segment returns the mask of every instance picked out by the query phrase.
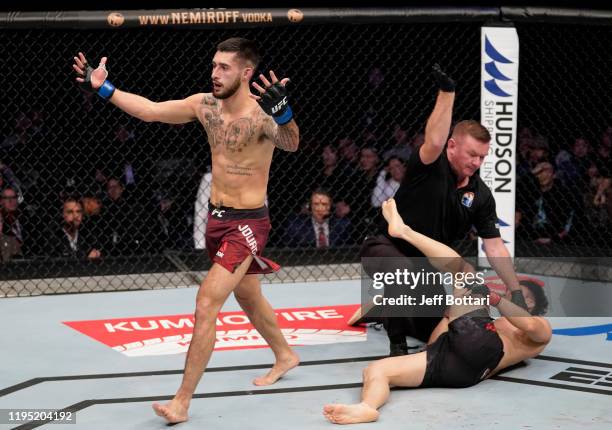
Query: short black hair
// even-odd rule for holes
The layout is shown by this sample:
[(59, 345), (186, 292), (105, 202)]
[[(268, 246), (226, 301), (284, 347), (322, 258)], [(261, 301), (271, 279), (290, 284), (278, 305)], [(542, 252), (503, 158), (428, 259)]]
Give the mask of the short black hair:
[(233, 37), (221, 42), (217, 46), (217, 51), (222, 52), (231, 52), (236, 53), (238, 58), (251, 63), (255, 69), (257, 68), (260, 62), (260, 55), (258, 47), (255, 41), (239, 37)]
[(549, 303), (547, 298), (542, 287), (538, 284), (532, 281), (526, 280), (520, 280), (519, 284), (528, 288), (534, 296), (535, 302), (535, 307), (531, 310), (531, 314), (535, 316), (540, 316), (546, 314), (548, 310)]
[(329, 198), (332, 203), (333, 203), (333, 197), (330, 191), (327, 189), (323, 187), (317, 187), (312, 190), (310, 200), (316, 194), (325, 196)]
[(391, 161), (394, 160), (396, 160), (405, 166), (406, 162), (406, 160), (402, 157), (396, 154), (392, 154), (384, 161), (385, 166), (389, 166)]
[(72, 202), (76, 203), (82, 206), (81, 200), (80, 200), (79, 196), (75, 195), (67, 195), (63, 200), (63, 205), (64, 207), (67, 203)]

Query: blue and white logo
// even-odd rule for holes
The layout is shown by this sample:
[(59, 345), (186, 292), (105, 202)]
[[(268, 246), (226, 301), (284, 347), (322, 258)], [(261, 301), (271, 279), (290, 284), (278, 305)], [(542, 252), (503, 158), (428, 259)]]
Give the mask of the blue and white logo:
[(465, 192), (462, 197), (461, 202), (464, 206), (468, 207), (468, 208), (472, 206), (474, 199), (474, 193), (472, 192)]
[(500, 53), (492, 44), (487, 36), (485, 36), (485, 53), (492, 61), (485, 63), (485, 72), (493, 79), (485, 80), (484, 87), (492, 94), (499, 97), (511, 97), (513, 96), (498, 86), (497, 81), (511, 81), (511, 79), (502, 73), (497, 67), (497, 63), (508, 64), (512, 64), (513, 62)]

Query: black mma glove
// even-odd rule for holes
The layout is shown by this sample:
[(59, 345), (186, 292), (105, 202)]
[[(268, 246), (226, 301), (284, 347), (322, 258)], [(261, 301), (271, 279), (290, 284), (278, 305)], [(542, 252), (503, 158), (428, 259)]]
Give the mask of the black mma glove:
[(435, 80), (437, 84), (439, 89), (444, 92), (454, 92), (456, 85), (455, 81), (449, 77), (446, 73), (441, 70), (440, 66), (437, 63), (432, 66), (432, 75)]
[(511, 292), (511, 302), (524, 309), (527, 310), (528, 308), (523, 295), (522, 290), (518, 289), (520, 290), (515, 290)]
[[(107, 100), (111, 98), (115, 90), (114, 86), (109, 80), (104, 80), (103, 84), (97, 89), (92, 87), (91, 82), (91, 75), (95, 69), (93, 68), (87, 63), (84, 70), (85, 74), (79, 74), (77, 75), (85, 80), (82, 82), (78, 82), (78, 85), (81, 90), (87, 93), (93, 94), (95, 93), (104, 99)], [(107, 77), (108, 75), (105, 65), (100, 65), (106, 72)]]
[(470, 290), (471, 294), (481, 295), (483, 297), (489, 297), (489, 304), (492, 306), (497, 306), (502, 298), (498, 294), (490, 290), (486, 285), (482, 284), (478, 284), (471, 287)]
[(77, 82), (78, 87), (83, 91), (91, 94), (96, 93), (96, 89), (94, 89), (91, 85), (91, 76), (92, 72), (96, 69), (92, 68), (88, 63), (85, 67), (85, 74), (78, 74), (76, 75), (84, 79), (84, 82)]
[(288, 103), (287, 89), (279, 81), (266, 89), (265, 93), (261, 94), (258, 101), (264, 112), (273, 117), (274, 121), (279, 125), (284, 125), (291, 121), (293, 117), (292, 111)]

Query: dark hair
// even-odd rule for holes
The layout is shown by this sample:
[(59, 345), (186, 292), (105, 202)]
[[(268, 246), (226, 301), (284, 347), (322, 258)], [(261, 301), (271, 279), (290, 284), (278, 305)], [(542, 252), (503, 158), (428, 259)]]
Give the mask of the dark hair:
[(321, 187), (317, 187), (312, 190), (311, 194), (310, 199), (316, 194), (325, 196), (329, 198), (331, 203), (333, 203), (333, 198), (331, 192), (325, 188)]
[(385, 161), (384, 164), (385, 166), (389, 166), (392, 160), (396, 160), (405, 166), (406, 160), (402, 157), (399, 155), (395, 154), (391, 154)]
[(548, 300), (544, 292), (544, 289), (538, 284), (532, 281), (526, 280), (520, 280), (519, 284), (528, 288), (534, 296), (535, 301), (535, 305), (531, 312), (532, 315), (537, 316), (543, 315), (547, 312), (549, 304)]
[(537, 135), (533, 140), (533, 148), (536, 149), (540, 149), (544, 150), (549, 151), (549, 145), (548, 141), (545, 137), (541, 135)]
[(74, 195), (69, 195), (63, 199), (63, 205), (64, 207), (67, 203), (72, 202), (76, 203), (82, 206), (81, 200), (80, 200), (78, 196)]
[(107, 184), (112, 180), (116, 181), (117, 182), (124, 188), (125, 188), (125, 185), (122, 179), (122, 177), (114, 175), (109, 175), (111, 176), (107, 176), (106, 183)]
[(217, 46), (217, 51), (222, 52), (232, 52), (237, 54), (237, 58), (241, 60), (246, 61), (252, 64), (255, 69), (258, 66), (260, 61), (260, 54), (256, 42), (248, 39), (237, 37), (233, 37), (221, 42)]
[(368, 150), (372, 152), (378, 156), (380, 158), (379, 152), (377, 148), (373, 146), (369, 145), (370, 146), (363, 146), (360, 148), (360, 152), (362, 152), (366, 150)]

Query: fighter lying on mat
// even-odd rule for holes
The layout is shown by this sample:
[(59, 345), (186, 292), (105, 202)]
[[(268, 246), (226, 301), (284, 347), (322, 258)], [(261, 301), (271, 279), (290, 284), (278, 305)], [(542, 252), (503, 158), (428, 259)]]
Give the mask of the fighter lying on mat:
[[(488, 297), (490, 304), (497, 307), (502, 316), (494, 320), (490, 317), (486, 306), (464, 305), (453, 305), (431, 335), (425, 351), (411, 355), (387, 358), (371, 363), (363, 372), (364, 383), (360, 403), (351, 405), (329, 404), (324, 407), (324, 416), (333, 423), (346, 424), (376, 421), (379, 415), (377, 409), (385, 403), (390, 393), (390, 386), (409, 387), (452, 387), (456, 388), (472, 386), (504, 369), (525, 359), (534, 357), (541, 353), (550, 340), (552, 334), (551, 327), (547, 320), (538, 316), (533, 316), (523, 309), (480, 284), (468, 290), (453, 288), (455, 297), (466, 295)], [(391, 199), (383, 203), (383, 214), (389, 225), (389, 234), (407, 241), (419, 249), (438, 270), (455, 273), (475, 270), (449, 247), (417, 232), (405, 225), (396, 208), (395, 201)]]

